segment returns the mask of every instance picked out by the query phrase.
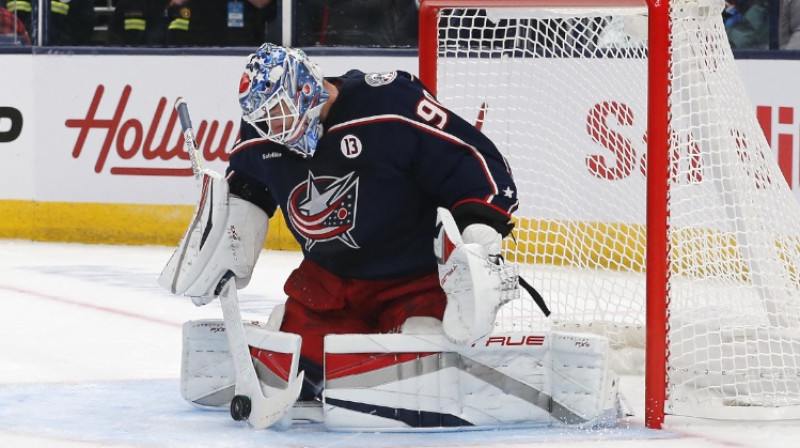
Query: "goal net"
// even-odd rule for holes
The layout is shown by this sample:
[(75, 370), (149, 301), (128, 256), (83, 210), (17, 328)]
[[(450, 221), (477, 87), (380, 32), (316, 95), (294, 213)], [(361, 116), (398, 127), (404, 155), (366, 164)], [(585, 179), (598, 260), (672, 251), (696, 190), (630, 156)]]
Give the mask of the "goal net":
[(502, 309), (497, 330), (564, 329), (604, 334), (617, 351), (616, 369), (628, 372), (645, 371), (644, 348), (647, 344), (647, 412), (657, 415), (648, 425), (659, 426), (663, 414), (746, 419), (800, 418), (800, 210), (758, 124), (740, 79), (721, 19), (723, 0), (670, 0), (649, 5), (643, 0), (483, 0), (429, 0), (420, 9), (420, 76), (442, 103), (481, 128), (496, 143), (509, 162), (519, 189), (514, 239), (506, 243), (505, 256), (522, 264), (521, 272), (547, 300), (553, 314), (546, 320), (531, 299), (517, 301)]

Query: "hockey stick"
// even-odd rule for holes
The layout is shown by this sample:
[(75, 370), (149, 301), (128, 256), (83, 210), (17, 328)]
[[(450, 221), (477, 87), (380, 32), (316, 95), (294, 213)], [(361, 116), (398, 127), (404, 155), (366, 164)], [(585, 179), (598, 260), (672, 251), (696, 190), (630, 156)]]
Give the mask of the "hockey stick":
[[(246, 420), (254, 429), (264, 429), (279, 422), (287, 411), (292, 408), (299, 396), (304, 377), (303, 371), (296, 378), (290, 381), (288, 387), (283, 390), (261, 385), (253, 364), (240, 311), (233, 272), (229, 271), (218, 283), (214, 295), (219, 295), (230, 352), (232, 356), (236, 373), (235, 395), (231, 403), (231, 416), (236, 420)], [(189, 154), (195, 177), (199, 177), (203, 169), (200, 162), (199, 153), (191, 124), (186, 101), (180, 98), (176, 101), (175, 108), (179, 116), (184, 137), (186, 150)], [(265, 389), (269, 396), (264, 396)]]
[(270, 390), (269, 397), (265, 395), (251, 359), (250, 348), (246, 340), (245, 332), (241, 317), (233, 274), (229, 272), (220, 282), (219, 293), (226, 333), (234, 363), (236, 374), (235, 395), (231, 403), (231, 416), (236, 420), (246, 420), (255, 429), (264, 429), (280, 421), (286, 412), (291, 409), (299, 396), (304, 378), (304, 371), (294, 378), (285, 390), (262, 386)]
[(185, 143), (184, 145), (189, 156), (195, 178), (199, 178), (203, 168), (201, 162), (199, 151), (194, 132), (191, 122), (186, 101), (181, 96), (176, 100), (175, 107), (180, 121)]

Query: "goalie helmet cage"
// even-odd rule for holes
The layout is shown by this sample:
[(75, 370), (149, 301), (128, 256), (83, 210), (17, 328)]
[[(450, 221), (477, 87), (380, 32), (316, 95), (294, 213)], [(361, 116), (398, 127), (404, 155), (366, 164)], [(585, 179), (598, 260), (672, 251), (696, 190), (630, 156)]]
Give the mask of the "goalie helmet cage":
[(513, 241), (505, 242), (505, 256), (521, 263), (521, 271), (547, 299), (554, 316), (546, 321), (530, 301), (516, 301), (501, 309), (497, 325), (504, 330), (556, 328), (605, 334), (619, 355), (615, 365), (642, 368), (641, 351), (646, 341), (645, 420), (648, 427), (660, 428), (666, 415), (737, 419), (800, 419), (800, 209), (767, 143), (739, 77), (721, 19), (723, 0), (488, 0), (428, 0), (420, 8), (420, 77), (441, 102), (477, 125), (498, 145), (514, 171), (520, 204)]

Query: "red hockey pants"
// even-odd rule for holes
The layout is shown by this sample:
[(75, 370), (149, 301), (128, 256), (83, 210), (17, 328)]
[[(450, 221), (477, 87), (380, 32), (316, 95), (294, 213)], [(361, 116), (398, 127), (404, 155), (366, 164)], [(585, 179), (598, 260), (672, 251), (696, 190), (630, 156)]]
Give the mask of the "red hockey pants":
[(290, 276), (283, 288), (288, 297), (281, 330), (301, 335), (303, 340), (301, 354), (318, 365), (323, 366), (323, 339), (326, 334), (387, 333), (398, 331), (407, 318), (414, 316), (428, 316), (442, 319), (446, 303), (446, 297), (439, 284), (437, 272), (417, 277), (389, 280), (371, 281), (341, 278), (305, 259)]

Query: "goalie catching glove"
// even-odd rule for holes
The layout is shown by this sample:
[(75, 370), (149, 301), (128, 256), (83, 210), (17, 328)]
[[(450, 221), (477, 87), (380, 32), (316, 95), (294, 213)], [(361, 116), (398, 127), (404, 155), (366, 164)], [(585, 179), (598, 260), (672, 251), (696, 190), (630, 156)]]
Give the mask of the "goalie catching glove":
[(442, 321), (444, 333), (451, 342), (458, 344), (469, 344), (489, 334), (493, 328), (497, 311), (507, 302), (520, 297), (518, 269), (518, 265), (505, 262), (500, 255), (501, 235), (486, 224), (471, 224), (460, 234), (456, 223), (448, 209), (439, 208), (437, 219), (438, 233), (433, 247), (437, 259), (440, 283), (447, 296), (447, 304)]
[(197, 306), (205, 305), (219, 295), (218, 287), (221, 279), (229, 270), (234, 274), (237, 290), (247, 285), (265, 240), (269, 222), (267, 214), (256, 205), (230, 194), (227, 180), (218, 173), (208, 169), (201, 171), (202, 187), (201, 196), (187, 231), (159, 277), (159, 284), (174, 294), (188, 295)]

